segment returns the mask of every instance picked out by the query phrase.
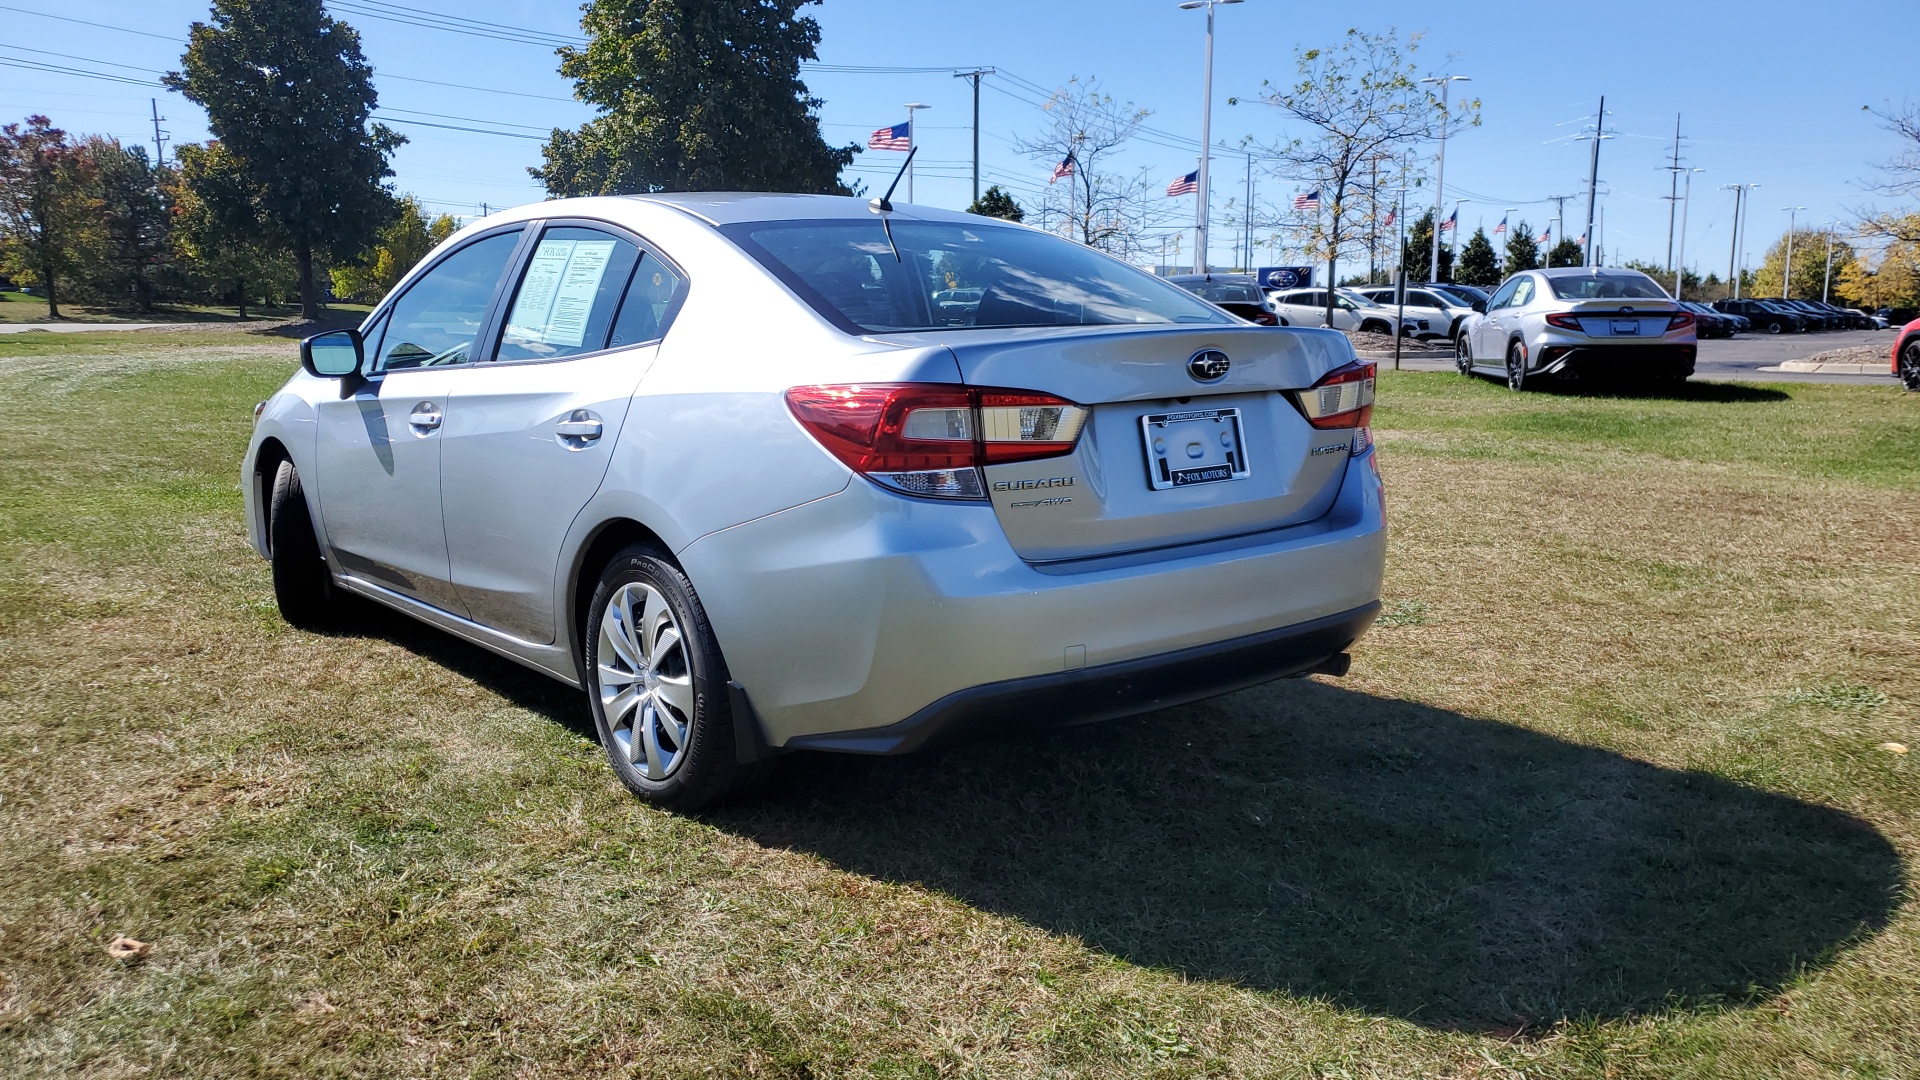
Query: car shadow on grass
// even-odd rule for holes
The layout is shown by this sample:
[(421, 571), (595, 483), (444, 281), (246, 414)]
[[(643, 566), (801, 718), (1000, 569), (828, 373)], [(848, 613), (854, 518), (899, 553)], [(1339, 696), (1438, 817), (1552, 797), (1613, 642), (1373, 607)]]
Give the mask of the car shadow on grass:
[(1654, 383), (1630, 380), (1563, 379), (1544, 379), (1537, 385), (1528, 387), (1554, 396), (1563, 397), (1603, 399), (1607, 398), (1714, 403), (1764, 403), (1789, 401), (1793, 397), (1789, 392), (1773, 387), (1729, 382), (1689, 381), (1677, 383)]
[(1288, 681), (1119, 723), (902, 759), (792, 755), (770, 787), (752, 801), (707, 815), (718, 827), (772, 846), (814, 853), (851, 872), (924, 886), (1088, 944), (1132, 963), (1191, 977), (1310, 997), (1450, 1030), (1539, 1033), (1564, 1018), (1625, 1018), (1665, 1009), (1752, 1002), (1886, 924), (1901, 895), (1902, 861), (1885, 837), (1855, 816), (1699, 773), (1675, 771), (1508, 725), (1305, 681)]

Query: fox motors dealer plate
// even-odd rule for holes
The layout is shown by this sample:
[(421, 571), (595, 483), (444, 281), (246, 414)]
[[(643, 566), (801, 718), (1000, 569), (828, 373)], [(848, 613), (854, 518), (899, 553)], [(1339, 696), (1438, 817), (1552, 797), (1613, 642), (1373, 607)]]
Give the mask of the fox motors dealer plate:
[(1239, 408), (1226, 408), (1143, 415), (1141, 421), (1151, 487), (1156, 490), (1241, 479), (1249, 475)]

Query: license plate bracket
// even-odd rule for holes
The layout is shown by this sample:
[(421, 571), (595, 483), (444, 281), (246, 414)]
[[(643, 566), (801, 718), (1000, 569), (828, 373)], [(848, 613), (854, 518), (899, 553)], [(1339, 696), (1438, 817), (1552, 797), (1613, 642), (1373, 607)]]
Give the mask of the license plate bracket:
[(1640, 328), (1639, 319), (1614, 319), (1611, 323), (1611, 334), (1618, 336), (1638, 335)]
[(1159, 490), (1244, 479), (1250, 475), (1241, 414), (1238, 408), (1188, 410), (1144, 415), (1140, 418), (1150, 486)]

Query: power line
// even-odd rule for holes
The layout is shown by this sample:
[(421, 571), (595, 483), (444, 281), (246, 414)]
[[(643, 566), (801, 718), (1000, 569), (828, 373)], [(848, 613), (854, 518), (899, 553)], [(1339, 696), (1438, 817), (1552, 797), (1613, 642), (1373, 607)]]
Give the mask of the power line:
[(182, 39), (176, 37), (135, 30), (129, 28), (79, 19), (5, 5), (0, 5), (0, 9), (38, 17), (153, 38), (179, 43)]

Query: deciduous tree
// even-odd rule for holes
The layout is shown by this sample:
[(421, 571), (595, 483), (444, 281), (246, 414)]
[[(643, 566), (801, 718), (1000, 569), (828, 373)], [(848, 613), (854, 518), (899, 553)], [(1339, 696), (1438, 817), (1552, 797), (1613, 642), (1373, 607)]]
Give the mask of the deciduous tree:
[(356, 31), (329, 16), (319, 0), (214, 0), (210, 23), (194, 23), (181, 71), (165, 76), (166, 84), (206, 109), (210, 128), (237, 170), (233, 178), (243, 180), (265, 238), (290, 250), (297, 266), (303, 318), (317, 319), (322, 303), (315, 272), (315, 255), (351, 258), (367, 247), (393, 212), (393, 200), (384, 180), (391, 175), (388, 158), (405, 139), (369, 118), (377, 99)]
[[(1279, 87), (1265, 81), (1262, 99), (1309, 129), (1310, 135), (1267, 147), (1280, 162), (1281, 175), (1319, 190), (1321, 210), (1311, 228), (1309, 245), (1328, 261), (1327, 281), (1338, 281), (1337, 261), (1350, 236), (1346, 224), (1348, 215), (1378, 195), (1372, 188), (1372, 166), (1378, 160), (1391, 160), (1401, 146), (1431, 137), (1449, 110), (1421, 82), (1415, 59), (1421, 35), (1401, 39), (1393, 28), (1377, 34), (1354, 28), (1333, 48), (1297, 51), (1295, 79)], [(1479, 124), (1479, 102), (1475, 100), (1452, 103), (1447, 124), (1455, 128)], [(1328, 291), (1326, 321), (1332, 323), (1333, 294)], [(1390, 182), (1397, 187), (1401, 181), (1394, 174)]]
[(1583, 246), (1571, 239), (1562, 239), (1555, 244), (1548, 254), (1548, 267), (1576, 267), (1584, 265), (1585, 257)]
[(815, 58), (821, 30), (814, 19), (796, 14), (800, 8), (819, 0), (590, 0), (582, 20), (589, 44), (559, 49), (561, 74), (574, 81), (577, 98), (598, 108), (601, 114), (577, 130), (556, 129), (543, 149), (546, 165), (529, 170), (555, 196), (706, 190), (738, 190), (846, 194), (838, 174), (857, 154), (857, 146), (831, 147), (822, 137), (816, 111), (821, 104), (800, 79), (800, 63)]
[(1033, 209), (1041, 228), (1064, 229), (1069, 238), (1122, 257), (1137, 255), (1143, 248), (1146, 232), (1179, 213), (1143, 174), (1127, 174), (1112, 164), (1139, 130), (1151, 111), (1112, 98), (1094, 77), (1074, 78), (1053, 93), (1043, 107), (1048, 117), (1042, 130), (1017, 139), (1014, 148), (1050, 174), (1071, 154), (1073, 171), (1044, 188)]
[(457, 223), (446, 214), (430, 220), (418, 200), (410, 195), (398, 199), (398, 211), (394, 219), (382, 228), (373, 251), (355, 263), (331, 270), (334, 295), (357, 302), (377, 303), (436, 245), (457, 230)]
[[(1829, 288), (1855, 259), (1854, 247), (1846, 240), (1836, 238), (1833, 244), (1833, 278), (1827, 276), (1827, 252), (1828, 232), (1816, 229), (1796, 229), (1793, 233), (1792, 249), (1793, 261), (1791, 279), (1787, 282), (1789, 299), (1821, 300), (1824, 287)], [(1753, 274), (1753, 294), (1762, 297), (1779, 297), (1786, 268), (1786, 239), (1785, 235), (1768, 249), (1763, 265)]]
[(233, 297), (240, 317), (246, 318), (249, 299), (286, 279), (298, 281), (298, 272), (286, 247), (267, 241), (258, 215), (253, 184), (240, 162), (218, 141), (204, 145), (188, 143), (175, 146), (175, 167), (168, 172), (168, 199), (174, 220), (173, 241), (177, 257), (217, 296)]
[(128, 147), (109, 137), (93, 136), (80, 146), (93, 173), (93, 193), (99, 212), (97, 264), (92, 270), (93, 286), (112, 303), (129, 305), (138, 312), (151, 312), (155, 297), (155, 276), (171, 252), (171, 217), (163, 193), (159, 172), (150, 165), (144, 147)]
[[(1406, 267), (1409, 281), (1423, 281), (1430, 266), (1434, 225), (1434, 212), (1429, 208), (1409, 226), (1402, 254), (1402, 264)], [(1440, 272), (1438, 282), (1444, 284), (1454, 281), (1453, 254), (1449, 245), (1443, 244), (1439, 249)]]
[(91, 195), (91, 167), (86, 156), (45, 116), (33, 115), (22, 124), (0, 126), (0, 239), (5, 240), (2, 255), (10, 272), (31, 278), (43, 290), (50, 319), (61, 318), (58, 306), (60, 289), (80, 263), (84, 233), (97, 222), (96, 204)]

